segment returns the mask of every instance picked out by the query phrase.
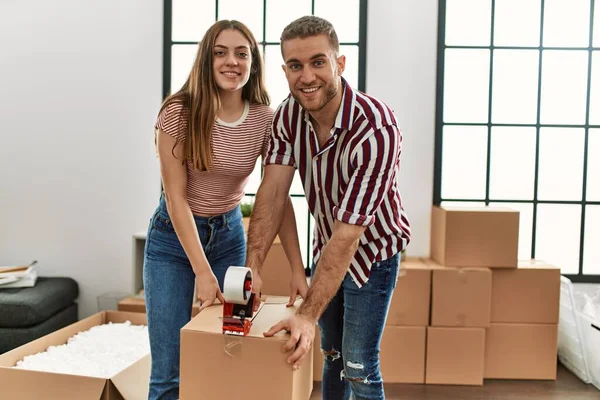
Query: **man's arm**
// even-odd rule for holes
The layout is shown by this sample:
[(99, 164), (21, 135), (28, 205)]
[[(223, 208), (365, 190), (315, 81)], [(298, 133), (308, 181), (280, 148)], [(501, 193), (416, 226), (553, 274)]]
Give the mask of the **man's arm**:
[(339, 221), (335, 221), (331, 238), (323, 248), (322, 253), (316, 268), (316, 272), (311, 283), (306, 298), (297, 311), (297, 314), (307, 318), (312, 322), (316, 323), (330, 301), (338, 290), (350, 265), (350, 263), (358, 247), (359, 240), (366, 227), (347, 224)]
[[(253, 210), (250, 220), (248, 235), (248, 248), (246, 260), (246, 266), (252, 269), (254, 273), (259, 274), (266, 255), (275, 237), (281, 226), (284, 210), (295, 169), (289, 166), (268, 164), (264, 167), (264, 175), (257, 193)], [(255, 292), (259, 291), (261, 287), (257, 287)]]

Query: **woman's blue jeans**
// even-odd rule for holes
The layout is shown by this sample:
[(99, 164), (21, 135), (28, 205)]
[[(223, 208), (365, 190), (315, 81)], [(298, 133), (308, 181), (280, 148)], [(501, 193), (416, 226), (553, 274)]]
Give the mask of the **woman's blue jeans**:
[[(195, 274), (175, 232), (163, 196), (160, 203), (150, 221), (145, 248), (143, 278), (152, 363), (149, 392), (149, 400), (170, 400), (179, 398), (180, 336), (180, 330), (191, 318), (195, 281)], [(224, 214), (207, 218), (195, 216), (194, 219), (205, 254), (222, 290), (225, 273), (229, 266), (244, 266), (246, 257), (246, 240), (240, 206)]]
[(380, 343), (387, 317), (391, 298), (397, 282), (400, 257), (399, 253), (391, 258), (372, 265), (370, 279), (360, 289), (347, 273), (340, 288), (327, 307), (318, 322), (321, 334), (321, 348), (324, 358), (322, 381), (322, 400), (348, 400), (352, 394), (354, 400), (373, 399), (381, 400), (385, 398), (379, 360)]

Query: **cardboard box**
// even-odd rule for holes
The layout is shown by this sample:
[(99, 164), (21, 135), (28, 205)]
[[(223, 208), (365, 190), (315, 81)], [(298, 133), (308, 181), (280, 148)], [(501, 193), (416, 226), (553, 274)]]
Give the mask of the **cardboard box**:
[(181, 339), (180, 396), (182, 400), (200, 400), (229, 399), (262, 400), (266, 397), (281, 400), (308, 400), (313, 388), (313, 351), (312, 348), (298, 370), (294, 371), (286, 361), (290, 353), (282, 353), (282, 347), (289, 338), (289, 333), (281, 332), (272, 338), (265, 338), (263, 334), (279, 321), (293, 315), (301, 301), (297, 301), (295, 306), (286, 308), (288, 297), (267, 297), (262, 307), (255, 316), (249, 336), (243, 337), (222, 334), (222, 305), (217, 305), (207, 308), (181, 329)]
[(485, 362), (484, 377), (494, 379), (520, 379), (543, 380), (555, 380), (557, 375), (558, 324), (500, 324), (492, 323), (487, 332), (486, 339)]
[(448, 327), (488, 327), (490, 323), (491, 295), (492, 277), (491, 270), (486, 268), (460, 268), (437, 266), (432, 266), (431, 326)]
[(263, 285), (261, 291), (263, 295), (290, 296), (290, 284), (292, 275), (290, 263), (287, 258), (279, 237), (277, 235), (266, 257), (261, 270), (261, 277)]
[(386, 324), (393, 326), (428, 326), (430, 317), (431, 279), (431, 269), (427, 266), (419, 259), (408, 259), (401, 263), (400, 274), (391, 302)]
[(494, 207), (465, 207), (433, 206), (431, 220), (431, 258), (443, 265), (462, 267), (474, 267), (513, 268), (517, 266), (519, 227), (519, 212), (508, 208)]
[[(145, 298), (129, 297), (122, 300), (118, 302), (118, 311), (129, 312), (145, 313), (146, 311), (145, 302)], [(196, 316), (199, 312), (199, 300), (193, 304), (192, 309), (192, 317)]]
[(383, 335), (381, 343), (380, 359), (381, 371), (384, 383), (406, 383), (423, 384), (425, 380), (426, 333), (426, 326), (386, 326)]
[(320, 331), (317, 325), (315, 332), (315, 338), (313, 344), (313, 381), (322, 381), (322, 374), (324, 360), (321, 348)]
[(482, 328), (451, 328), (427, 327), (426, 384), (467, 385), (483, 385), (485, 340), (486, 330)]
[(517, 269), (492, 271), (492, 289), (491, 322), (517, 323), (536, 323), (557, 324), (559, 320), (561, 273), (559, 268), (536, 260), (519, 261)]
[(0, 355), (0, 389), (3, 398), (26, 400), (51, 399), (72, 400), (90, 399), (113, 400), (138, 400), (147, 399), (148, 393), (151, 360), (150, 353), (109, 379), (11, 368), (26, 356), (46, 351), (49, 346), (65, 344), (69, 338), (82, 331), (88, 330), (94, 326), (110, 322), (121, 323), (129, 320), (133, 324), (139, 325), (146, 324), (146, 318), (144, 314), (109, 311), (103, 311), (8, 352)]

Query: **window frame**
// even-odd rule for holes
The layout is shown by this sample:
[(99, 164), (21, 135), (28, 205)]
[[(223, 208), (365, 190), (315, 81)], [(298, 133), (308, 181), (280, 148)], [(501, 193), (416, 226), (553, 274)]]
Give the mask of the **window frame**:
[[(496, 203), (516, 203), (533, 204), (533, 218), (531, 252), (531, 258), (535, 258), (538, 205), (543, 204), (564, 204), (581, 205), (581, 224), (579, 250), (579, 266), (577, 274), (562, 274), (575, 282), (600, 283), (600, 275), (590, 274), (585, 274), (583, 270), (585, 233), (585, 217), (587, 205), (600, 206), (600, 201), (590, 201), (586, 199), (587, 183), (588, 151), (589, 135), (590, 129), (599, 129), (600, 125), (590, 125), (590, 106), (592, 63), (593, 52), (600, 50), (600, 47), (594, 47), (593, 39), (594, 27), (594, 13), (600, 13), (600, 7), (596, 7), (595, 0), (590, 0), (590, 13), (589, 40), (588, 47), (552, 47), (543, 45), (545, 0), (541, 0), (540, 27), (540, 39), (539, 46), (494, 46), (494, 39), (495, 20), (494, 15), (496, 2), (501, 0), (491, 0), (491, 15), (490, 42), (489, 46), (462, 46), (446, 45), (446, 0), (439, 0), (438, 22), (437, 76), (435, 146), (434, 155), (434, 178), (433, 205), (438, 205), (442, 202), (479, 202), (487, 205), (491, 202)], [(586, 114), (585, 125), (567, 125), (545, 124), (540, 123), (542, 72), (542, 59), (544, 50), (588, 50)], [(539, 50), (538, 69), (537, 109), (536, 124), (500, 124), (491, 122), (493, 94), (492, 92), (494, 59), (494, 49), (509, 50), (523, 49), (530, 50)], [(443, 119), (444, 92), (445, 54), (445, 49), (481, 49), (490, 50), (488, 106), (488, 123), (446, 123)], [(447, 198), (442, 198), (442, 172), (443, 128), (451, 125), (487, 127), (487, 147), (485, 199)], [(492, 145), (492, 128), (498, 126), (523, 127), (535, 128), (536, 132), (534, 191), (532, 200), (498, 199), (490, 199), (490, 184)], [(570, 201), (548, 200), (538, 200), (538, 194), (540, 170), (540, 130), (547, 127), (570, 128), (584, 128), (583, 183), (581, 200)]]

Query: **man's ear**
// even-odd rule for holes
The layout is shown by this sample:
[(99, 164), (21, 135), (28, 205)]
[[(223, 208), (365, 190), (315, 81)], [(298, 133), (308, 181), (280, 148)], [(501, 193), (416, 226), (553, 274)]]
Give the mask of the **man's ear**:
[(342, 55), (338, 57), (336, 61), (337, 66), (338, 74), (339, 75), (341, 76), (345, 70), (345, 66), (346, 58), (344, 55)]
[(281, 66), (284, 73), (287, 74), (287, 66), (284, 64), (281, 65)]

